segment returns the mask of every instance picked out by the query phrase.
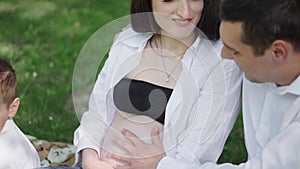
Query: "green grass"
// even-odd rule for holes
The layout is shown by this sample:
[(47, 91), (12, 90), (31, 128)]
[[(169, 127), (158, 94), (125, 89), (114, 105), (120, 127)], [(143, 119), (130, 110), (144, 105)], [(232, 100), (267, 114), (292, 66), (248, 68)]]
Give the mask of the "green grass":
[(72, 82), (72, 76), (75, 63), (81, 49), (90, 36), (101, 27), (117, 18), (127, 15), (129, 12), (129, 0), (108, 0), (92, 1), (80, 0), (76, 1), (72, 0), (54, 1), (18, 0), (0, 1), (0, 56), (9, 59), (16, 70), (19, 83), (18, 91), (18, 95), (21, 99), (21, 104), (18, 113), (14, 119), (16, 122), (25, 133), (33, 135), (39, 138), (55, 141), (61, 141), (72, 142), (72, 138), (74, 130), (79, 124), (71, 102)]
[[(73, 133), (79, 123), (72, 104), (72, 76), (76, 60), (83, 46), (87, 41), (99, 28), (112, 21), (129, 13), (129, 0), (62, 0), (58, 1), (34, 0), (0, 0), (0, 57), (9, 59), (16, 70), (19, 83), (18, 91), (18, 95), (21, 99), (21, 104), (18, 113), (14, 119), (23, 131), (27, 134), (33, 135), (41, 139), (46, 139), (52, 141), (62, 141), (71, 143), (73, 138)], [(241, 118), (239, 120), (225, 147), (225, 150), (219, 162), (233, 162), (237, 163), (245, 160), (246, 156), (243, 143), (242, 127)]]
[(218, 161), (218, 163), (231, 163), (238, 164), (247, 160), (247, 155), (244, 140), (243, 124), (242, 119), (242, 113), (240, 113), (232, 131), (229, 136), (229, 138), (228, 138), (221, 156)]

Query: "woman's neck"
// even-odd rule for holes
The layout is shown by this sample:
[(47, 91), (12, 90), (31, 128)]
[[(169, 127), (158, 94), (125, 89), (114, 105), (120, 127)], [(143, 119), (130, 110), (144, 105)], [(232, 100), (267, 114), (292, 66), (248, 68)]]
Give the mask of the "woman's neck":
[(195, 33), (192, 33), (191, 35), (185, 38), (180, 39), (178, 38), (171, 37), (167, 35), (163, 34), (159, 35), (155, 35), (154, 40), (159, 41), (159, 45), (161, 45), (160, 47), (167, 51), (169, 51), (175, 54), (180, 54), (185, 53), (188, 48), (192, 45), (196, 38), (196, 37)]

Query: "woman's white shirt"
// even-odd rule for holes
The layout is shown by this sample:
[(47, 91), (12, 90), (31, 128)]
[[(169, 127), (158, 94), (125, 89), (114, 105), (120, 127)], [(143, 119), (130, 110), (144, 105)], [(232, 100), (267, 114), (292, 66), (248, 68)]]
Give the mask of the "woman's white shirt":
[[(221, 41), (213, 42), (199, 36), (185, 54), (182, 60), (182, 71), (167, 105), (166, 110), (163, 138), (164, 146), (167, 155), (178, 159), (182, 159), (198, 163), (210, 161), (215, 162), (221, 153), (226, 140), (232, 128), (240, 109), (240, 100), (242, 76), (240, 71), (233, 61), (223, 60), (220, 55), (222, 45)], [(85, 112), (81, 120), (81, 124), (74, 134), (74, 143), (77, 147), (77, 152), (85, 148), (91, 148), (96, 150), (100, 155), (101, 143), (116, 111), (113, 101), (112, 95), (113, 87), (140, 63), (142, 54), (147, 42), (153, 34), (137, 33), (130, 28), (120, 33), (110, 51), (109, 56), (99, 75), (89, 100), (89, 110)]]

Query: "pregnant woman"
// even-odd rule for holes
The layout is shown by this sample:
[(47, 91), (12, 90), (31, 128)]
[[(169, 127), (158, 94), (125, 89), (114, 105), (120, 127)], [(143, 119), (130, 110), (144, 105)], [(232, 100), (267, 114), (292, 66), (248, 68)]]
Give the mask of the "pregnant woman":
[[(132, 155), (114, 143), (115, 138), (127, 139), (121, 134), (123, 129), (130, 130), (146, 142), (151, 142), (151, 131), (153, 126), (163, 134), (156, 136), (163, 140), (166, 155), (194, 162), (216, 161), (220, 155), (226, 140), (232, 128), (240, 107), (240, 94), (241, 74), (234, 62), (222, 60), (219, 54), (223, 44), (218, 40), (219, 35), (218, 0), (131, 0), (131, 27), (120, 33), (112, 46), (107, 60), (99, 75), (90, 98), (88, 111), (84, 113), (79, 127), (75, 132), (74, 142), (77, 147), (78, 161), (82, 161), (83, 169), (102, 169), (107, 168), (111, 169), (117, 166), (131, 165), (111, 158), (111, 153), (122, 155)], [(158, 155), (146, 151), (143, 157)]]

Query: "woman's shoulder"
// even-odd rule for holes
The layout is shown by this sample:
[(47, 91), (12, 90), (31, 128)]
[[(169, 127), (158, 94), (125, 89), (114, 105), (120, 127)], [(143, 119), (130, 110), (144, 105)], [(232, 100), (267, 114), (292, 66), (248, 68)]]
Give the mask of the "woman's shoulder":
[(217, 40), (215, 41), (211, 41), (214, 49), (219, 57), (222, 58), (221, 53), (223, 46), (223, 42), (221, 40)]
[(133, 47), (137, 47), (141, 45), (141, 43), (142, 43), (148, 40), (152, 35), (152, 33), (140, 33), (133, 30), (132, 27), (127, 27), (117, 34), (116, 35), (114, 39), (113, 46), (116, 46), (122, 44), (128, 45)]
[(220, 40), (211, 41), (214, 47), (220, 51), (222, 50), (223, 46), (223, 42), (219, 39)]

